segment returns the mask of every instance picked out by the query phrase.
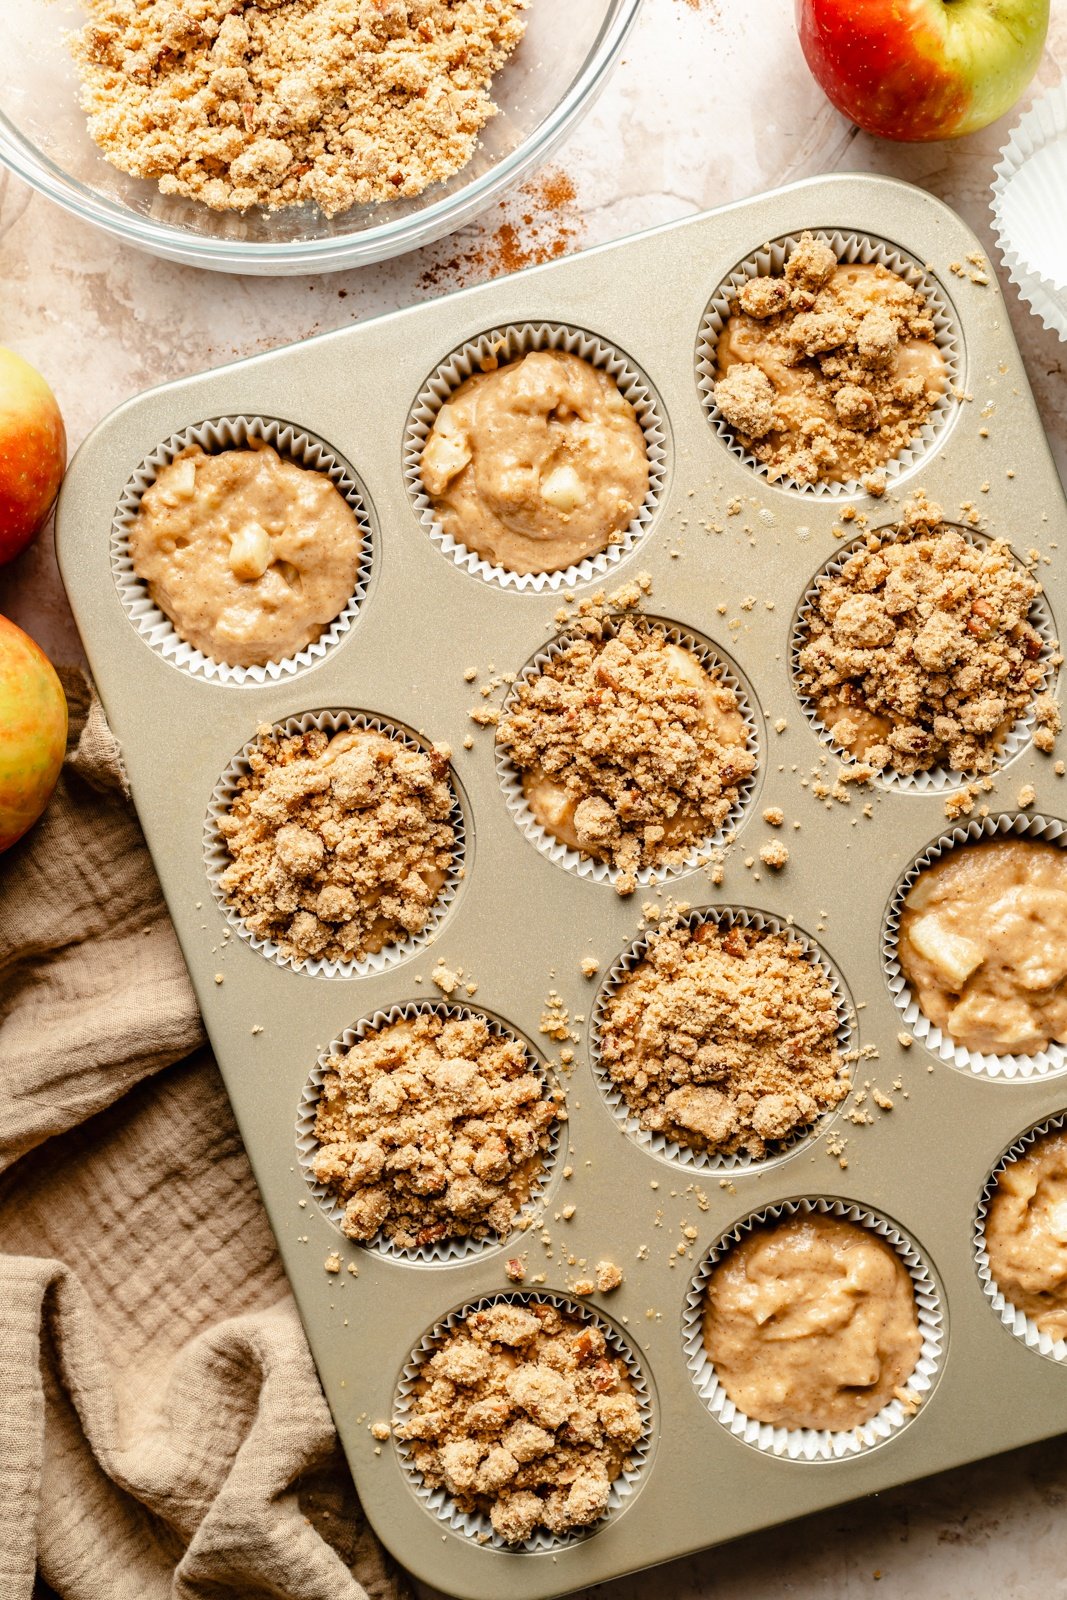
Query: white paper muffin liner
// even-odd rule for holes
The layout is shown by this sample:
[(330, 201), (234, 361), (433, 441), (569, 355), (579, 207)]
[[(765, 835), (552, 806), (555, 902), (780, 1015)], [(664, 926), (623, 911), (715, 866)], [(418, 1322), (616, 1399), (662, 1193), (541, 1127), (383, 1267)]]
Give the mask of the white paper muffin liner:
[[(667, 476), (668, 435), (665, 411), (649, 379), (624, 354), (589, 331), (551, 323), (526, 323), (498, 327), (459, 347), (438, 367), (419, 392), (408, 421), (404, 442), (404, 475), (413, 506), (430, 539), (458, 566), (485, 581), (521, 592), (552, 592), (602, 577), (635, 549), (655, 516)], [(423, 447), (441, 409), (460, 385), (489, 364), (504, 365), (532, 351), (557, 350), (577, 356), (610, 375), (634, 409), (644, 435), (649, 465), (649, 488), (641, 510), (615, 545), (556, 572), (519, 574), (486, 560), (444, 531), (435, 518), (434, 508), (423, 486), (420, 467)]]
[(397, 1453), (417, 1498), (441, 1523), (489, 1548), (511, 1552), (558, 1551), (589, 1539), (607, 1525), (625, 1506), (635, 1490), (651, 1454), (653, 1442), (653, 1405), (650, 1385), (636, 1353), (621, 1332), (596, 1309), (569, 1295), (548, 1291), (525, 1290), (492, 1294), (461, 1306), (438, 1322), (416, 1346), (402, 1369), (394, 1405), (394, 1418), (400, 1423), (406, 1418), (422, 1364), (439, 1348), (445, 1337), (471, 1314), (504, 1303), (522, 1306), (531, 1303), (551, 1305), (574, 1321), (596, 1325), (604, 1336), (612, 1355), (623, 1359), (642, 1416), (643, 1432), (623, 1470), (612, 1485), (607, 1512), (594, 1524), (560, 1537), (541, 1528), (522, 1544), (507, 1543), (495, 1531), (487, 1514), (461, 1512), (445, 1488), (430, 1489), (412, 1462), (409, 1441), (396, 1439)]
[[(963, 364), (963, 337), (951, 302), (941, 283), (912, 256), (878, 237), (846, 231), (811, 229), (815, 238), (830, 244), (842, 264), (881, 264), (922, 293), (935, 325), (935, 342), (947, 364), (946, 387), (928, 418), (909, 445), (881, 467), (890, 484), (917, 466), (941, 441), (958, 410), (957, 391), (961, 383)], [(732, 454), (766, 480), (769, 468), (742, 447), (714, 401), (717, 341), (730, 315), (730, 304), (746, 281), (757, 276), (779, 275), (801, 235), (789, 234), (760, 249), (740, 263), (719, 285), (702, 318), (697, 347), (697, 378), (702, 403), (716, 433)], [(773, 480), (778, 487), (825, 497), (853, 496), (866, 493), (860, 480), (822, 481), (805, 485), (785, 476)]]
[[(673, 879), (706, 865), (712, 851), (722, 845), (737, 829), (753, 801), (760, 782), (763, 745), (755, 695), (730, 658), (704, 638), (665, 619), (641, 615), (628, 619), (664, 634), (669, 641), (692, 652), (707, 672), (734, 691), (747, 733), (746, 748), (758, 756), (756, 768), (739, 787), (738, 799), (717, 832), (693, 843), (677, 866), (642, 866), (635, 875), (638, 886), (645, 887)], [(522, 832), (546, 858), (587, 880), (602, 883), (616, 883), (621, 873), (613, 864), (580, 854), (555, 838), (535, 818), (523, 793), (522, 774), (504, 747), (496, 745), (496, 769), (509, 814)], [(579, 629), (567, 629), (545, 646), (522, 668), (504, 701), (501, 716), (513, 705), (520, 687), (538, 676), (570, 644), (584, 636)], [(614, 624), (628, 620), (627, 614), (619, 614), (605, 626), (606, 636)]]
[[(128, 479), (113, 518), (110, 539), (111, 568), (123, 608), (141, 637), (166, 661), (196, 677), (219, 684), (263, 684), (278, 681), (318, 662), (346, 636), (366, 596), (372, 570), (374, 535), (366, 494), (351, 468), (321, 440), (289, 424), (268, 418), (241, 415), (214, 419), (186, 428), (159, 444)], [(262, 440), (295, 465), (327, 476), (356, 515), (362, 536), (362, 548), (353, 591), (343, 608), (317, 639), (296, 654), (258, 666), (231, 665), (211, 658), (180, 637), (170, 620), (151, 597), (146, 583), (135, 573), (130, 550), (130, 531), (144, 493), (162, 470), (190, 445), (197, 445), (210, 454), (247, 446), (250, 439)]]
[(848, 1201), (822, 1198), (796, 1199), (762, 1209), (735, 1225), (709, 1251), (689, 1287), (683, 1313), (682, 1339), (688, 1367), (697, 1392), (713, 1416), (735, 1437), (766, 1454), (799, 1462), (821, 1462), (853, 1457), (878, 1446), (897, 1435), (913, 1418), (899, 1398), (894, 1398), (866, 1423), (851, 1430), (822, 1430), (790, 1428), (757, 1421), (739, 1410), (722, 1386), (703, 1344), (704, 1297), (712, 1270), (732, 1246), (761, 1224), (799, 1215), (819, 1214), (841, 1219), (863, 1226), (891, 1245), (907, 1269), (913, 1287), (922, 1343), (916, 1367), (900, 1386), (925, 1402), (937, 1380), (944, 1353), (945, 1316), (933, 1274), (917, 1247), (902, 1231), (882, 1216)]
[[(842, 1108), (847, 1097), (786, 1139), (776, 1142), (766, 1155), (757, 1158), (744, 1152), (726, 1155), (696, 1150), (643, 1127), (601, 1057), (601, 1036), (607, 1003), (645, 957), (658, 933), (653, 928), (632, 942), (615, 960), (604, 979), (593, 1006), (590, 1033), (590, 1061), (595, 1081), (615, 1120), (637, 1144), (652, 1154), (694, 1171), (734, 1172), (763, 1166), (776, 1161), (819, 1137)], [(837, 1046), (843, 1058), (845, 1078), (850, 1077), (848, 1057), (855, 1051), (855, 1012), (842, 976), (815, 940), (804, 932), (765, 913), (734, 906), (717, 906), (698, 909), (682, 920), (690, 930), (712, 922), (722, 927), (740, 926), (782, 936), (803, 950), (804, 959), (824, 973), (834, 995), (838, 1018)]]
[(1002, 1292), (995, 1281), (985, 1241), (985, 1224), (989, 1206), (1001, 1172), (1027, 1152), (1031, 1145), (1046, 1134), (1062, 1131), (1067, 1125), (1067, 1115), (1061, 1114), (1044, 1121), (1019, 1137), (1001, 1156), (983, 1186), (976, 1210), (974, 1229), (974, 1247), (977, 1272), (984, 1293), (1003, 1324), (1030, 1349), (1057, 1362), (1067, 1361), (1067, 1338), (1054, 1339), (1051, 1334), (1040, 1329), (1035, 1321), (1013, 1305)]
[[(455, 835), (453, 862), (423, 931), (358, 961), (336, 961), (314, 958), (301, 961), (284, 955), (275, 941), (255, 936), (225, 895), (219, 879), (233, 860), (218, 826), (238, 791), (238, 780), (250, 773), (249, 758), (260, 742), (258, 734), (239, 751), (221, 775), (211, 795), (203, 831), (204, 860), (212, 892), (229, 925), (255, 949), (278, 965), (309, 976), (344, 979), (380, 973), (404, 960), (431, 941), (449, 913), (461, 883), (466, 855), (466, 821), (462, 792), (453, 768), (448, 777), (454, 801), (449, 820)], [(299, 735), (315, 729), (332, 734), (349, 729), (368, 729), (399, 741), (409, 749), (425, 753), (427, 745), (404, 726), (385, 718), (348, 710), (326, 710), (295, 716), (272, 726), (271, 733), (279, 737)]]
[(1007, 144), (1001, 149), (992, 191), (993, 226), (1004, 265), (1020, 293), (1048, 330), (1067, 340), (1067, 218), (1063, 201), (1067, 180), (1067, 86), (1060, 84), (1040, 97), (1011, 132)]
[(1046, 1050), (1030, 1055), (990, 1055), (965, 1049), (936, 1027), (920, 1010), (903, 974), (898, 949), (900, 922), (904, 901), (921, 871), (958, 846), (990, 838), (1030, 838), (1067, 847), (1065, 824), (1057, 819), (1011, 812), (962, 822), (939, 837), (920, 854), (904, 874), (893, 893), (885, 919), (882, 942), (883, 967), (894, 1002), (912, 1036), (951, 1067), (976, 1075), (1002, 1080), (1023, 1080), (1059, 1074), (1067, 1068), (1067, 1048), (1053, 1040)]
[[(873, 536), (887, 542), (907, 542), (914, 536), (892, 523), (870, 530), (843, 545), (813, 576), (794, 617), (791, 630), (790, 661), (794, 688), (799, 704), (822, 745), (847, 769), (865, 764), (836, 743), (813, 701), (801, 691), (799, 658), (821, 583), (838, 576), (846, 563)], [(959, 789), (982, 774), (957, 772), (943, 764), (920, 772), (901, 774), (889, 768), (874, 774), (869, 781), (874, 786), (912, 793), (940, 793)], [(1053, 672), (1052, 658), (1058, 647), (1054, 620), (1044, 591), (1035, 596), (1028, 619), (1042, 640), (1041, 662), (1046, 669), (1046, 685)], [(996, 753), (993, 770), (1001, 769), (1031, 743), (1036, 722), (1032, 700), (1029, 709), (1015, 722)], [(951, 529), (976, 548), (983, 549), (994, 543), (992, 537), (947, 521), (940, 525)], [(1013, 553), (1013, 558), (1020, 571), (1028, 571)]]
[[(302, 1091), (296, 1126), (296, 1141), (300, 1168), (317, 1204), (332, 1223), (341, 1228), (345, 1209), (332, 1192), (314, 1178), (313, 1161), (321, 1145), (314, 1131), (325, 1075), (332, 1057), (346, 1053), (361, 1039), (395, 1023), (431, 1013), (447, 1019), (481, 1018), (494, 1036), (519, 1042), (532, 1068), (548, 1092), (557, 1087), (533, 1046), (513, 1028), (477, 1007), (430, 1000), (396, 1005), (385, 1011), (379, 1011), (348, 1028), (321, 1053)], [(520, 1220), (528, 1218), (531, 1228), (544, 1206), (546, 1193), (552, 1182), (560, 1148), (562, 1123), (557, 1117), (549, 1131), (549, 1142), (528, 1198), (518, 1212), (508, 1236), (491, 1235), (481, 1240), (454, 1237), (415, 1248), (401, 1248), (380, 1233), (368, 1243), (347, 1242), (395, 1261), (420, 1264), (450, 1263), (505, 1249), (526, 1234)]]

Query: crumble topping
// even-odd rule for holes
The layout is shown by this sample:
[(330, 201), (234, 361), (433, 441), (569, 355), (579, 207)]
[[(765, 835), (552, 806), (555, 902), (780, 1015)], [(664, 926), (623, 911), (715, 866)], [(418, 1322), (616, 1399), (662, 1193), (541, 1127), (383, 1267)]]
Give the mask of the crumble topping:
[(481, 127), (497, 112), (490, 95), (492, 79), (523, 38), (525, 0), (180, 0), (84, 0), (89, 20), (72, 41), (90, 134), (111, 164), (136, 177), (156, 181), (161, 193), (187, 196), (215, 210), (275, 209), (313, 201), (327, 217), (361, 204), (410, 198), (457, 172), (471, 159)]
[(430, 1011), (371, 1032), (328, 1062), (314, 1130), (320, 1145), (312, 1164), (314, 1175), (344, 1206), (343, 1232), (364, 1243), (380, 1232), (400, 1248), (411, 1249), (450, 1237), (477, 1239), (508, 1233), (535, 1185), (548, 1152), (552, 1122), (564, 1114), (519, 1040), (495, 1033), (481, 1016), (450, 1018)]
[(1040, 693), (1046, 676), (1042, 640), (1028, 619), (1040, 585), (1014, 561), (1010, 546), (1002, 539), (978, 546), (941, 521), (940, 507), (920, 499), (905, 509), (899, 530), (869, 535), (837, 575), (819, 579), (798, 658), (798, 687), (813, 703), (836, 743), (873, 769), (909, 774), (944, 764), (959, 772), (988, 772), (1011, 725), (1033, 705), (1037, 722), (1034, 741), (1040, 750), (1050, 751), (1061, 723), (1053, 696)]
[(394, 1424), (394, 1436), (412, 1442), (412, 1462), (428, 1484), (448, 1490), (461, 1511), (487, 1514), (496, 1533), (509, 1543), (522, 1543), (540, 1526), (557, 1536), (598, 1521), (607, 1510), (610, 1492), (642, 1434), (641, 1414), (624, 1361), (611, 1351), (599, 1326), (564, 1315), (551, 1305), (532, 1301), (525, 1304), (500, 1304), (469, 1314), (446, 1337), (424, 1364), (406, 1415)]
[[(879, 264), (840, 263), (829, 245), (805, 233), (778, 275), (751, 278), (740, 288), (717, 344), (714, 402), (744, 448), (767, 467), (771, 480), (785, 477), (806, 485), (822, 480), (856, 480), (875, 473), (909, 444), (930, 416), (947, 383), (947, 365), (935, 342), (935, 326), (922, 295), (895, 273)], [(870, 480), (885, 492), (880, 478)]]
[(782, 935), (737, 925), (724, 928), (710, 921), (691, 928), (684, 925), (652, 936), (645, 957), (604, 1003), (600, 1035), (601, 1061), (643, 1127), (685, 1146), (712, 1154), (764, 1156), (770, 1147), (807, 1127), (846, 1096), (850, 1085), (836, 1038), (839, 1020), (837, 1003), (824, 968), (806, 959), (801, 945)]
[(289, 959), (358, 960), (424, 930), (454, 858), (453, 795), (448, 779), (449, 748), (443, 744), (419, 751), (372, 729), (352, 729), (332, 735), (319, 730), (284, 737), (266, 728), (249, 757), (250, 772), (238, 780), (237, 791), (218, 827), (232, 860), (219, 879), (224, 895), (252, 933), (275, 942)]
[(618, 893), (632, 893), (639, 868), (680, 864), (692, 842), (710, 838), (726, 821), (756, 763), (735, 692), (710, 674), (693, 653), (669, 641), (663, 631), (625, 618), (600, 638), (582, 637), (567, 643), (535, 677), (521, 683), (500, 717), (496, 737), (522, 775), (524, 793), (534, 817), (555, 837), (582, 854), (611, 862), (619, 870)]

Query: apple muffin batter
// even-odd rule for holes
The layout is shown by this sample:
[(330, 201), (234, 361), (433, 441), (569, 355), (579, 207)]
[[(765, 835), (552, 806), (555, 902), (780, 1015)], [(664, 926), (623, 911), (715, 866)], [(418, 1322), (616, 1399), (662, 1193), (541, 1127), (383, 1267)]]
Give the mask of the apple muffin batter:
[(423, 447), (420, 476), (441, 527), (459, 543), (490, 562), (518, 574), (556, 571), (571, 566), (619, 541), (644, 504), (650, 483), (646, 441), (634, 410), (609, 374), (573, 354), (549, 350), (533, 352), (492, 371), (477, 373), (463, 383), (440, 410)]
[(626, 619), (601, 638), (582, 637), (567, 643), (535, 676), (521, 682), (500, 717), (496, 738), (522, 776), (524, 795), (534, 817), (554, 839), (587, 856), (610, 862), (618, 869), (617, 892), (632, 893), (639, 868), (679, 865), (691, 844), (710, 838), (726, 821), (756, 763), (736, 693), (710, 674), (692, 652), (670, 641), (661, 629)]
[(739, 290), (717, 344), (714, 401), (744, 449), (767, 466), (771, 481), (786, 477), (800, 484), (855, 480), (884, 466), (913, 440), (930, 415), (947, 384), (947, 366), (935, 339), (935, 327), (923, 297), (898, 275), (880, 264), (840, 263), (830, 245), (805, 233), (787, 260), (782, 274), (750, 278)]
[(985, 1243), (994, 1282), (1008, 1301), (1054, 1339), (1067, 1339), (1067, 1133), (1054, 1131), (1036, 1140), (1022, 1155), (1002, 1168), (988, 1206), (984, 1229)]
[(1014, 559), (1006, 541), (977, 545), (941, 521), (941, 508), (918, 498), (904, 508), (900, 528), (870, 534), (836, 574), (819, 579), (805, 620), (797, 664), (797, 685), (841, 747), (869, 767), (907, 775), (944, 765), (961, 774), (989, 772), (1010, 729), (1032, 707), (1036, 722), (1034, 742), (1040, 751), (1052, 750), (1061, 717), (1054, 697), (1041, 693), (1046, 674), (1041, 637), (1028, 619), (1040, 585)]
[(916, 1368), (922, 1345), (913, 1287), (906, 1267), (893, 1248), (870, 1229), (840, 1218), (814, 1213), (791, 1216), (756, 1228), (731, 1247), (711, 1273), (706, 1290), (703, 1324), (704, 1348), (727, 1395), (745, 1416), (775, 1426), (840, 1431), (862, 1426), (884, 1408)]
[(143, 495), (128, 535), (133, 568), (181, 637), (211, 659), (233, 665), (256, 665), (291, 657), (318, 638), (348, 602), (354, 590), (364, 539), (356, 514), (326, 475), (298, 467), (265, 444), (250, 440), (249, 447), (210, 454), (193, 445), (162, 469)]
[(393, 1427), (397, 1439), (410, 1441), (412, 1462), (429, 1486), (446, 1489), (462, 1512), (487, 1514), (496, 1533), (508, 1543), (523, 1543), (540, 1527), (557, 1536), (595, 1524), (607, 1511), (612, 1484), (622, 1473), (643, 1433), (641, 1413), (624, 1360), (611, 1351), (599, 1327), (532, 1299), (524, 1304), (501, 1303), (469, 1314), (451, 1329), (423, 1366), (409, 1405)]
[(520, 1041), (493, 1032), (481, 1016), (446, 1017), (429, 1011), (370, 1032), (328, 1063), (314, 1127), (320, 1146), (313, 1160), (314, 1175), (344, 1207), (343, 1232), (365, 1243), (379, 1232), (399, 1247), (407, 1250), (452, 1237), (478, 1240), (508, 1233), (542, 1170), (552, 1122), (562, 1114)]
[(904, 901), (898, 944), (899, 961), (922, 1014), (962, 1047), (983, 1053), (1028, 1055), (1044, 1050), (1052, 1040), (1067, 1044), (1067, 852), (1051, 844), (1025, 839), (998, 839), (956, 847), (920, 873)]
[(647, 954), (604, 1003), (599, 1037), (601, 1062), (643, 1128), (692, 1149), (714, 1155), (750, 1154), (758, 1159), (839, 1103), (848, 1093), (849, 1081), (837, 1043), (838, 1006), (825, 970), (807, 959), (798, 943), (779, 934), (737, 925), (723, 927), (713, 921), (668, 929), (650, 938)]
[(357, 961), (423, 931), (447, 878), (456, 851), (447, 745), (416, 751), (398, 739), (367, 729), (282, 735), (266, 727), (249, 757), (249, 773), (239, 779), (227, 813), (219, 819), (219, 830), (232, 860), (219, 879), (224, 896), (253, 934), (276, 943), (290, 960)]

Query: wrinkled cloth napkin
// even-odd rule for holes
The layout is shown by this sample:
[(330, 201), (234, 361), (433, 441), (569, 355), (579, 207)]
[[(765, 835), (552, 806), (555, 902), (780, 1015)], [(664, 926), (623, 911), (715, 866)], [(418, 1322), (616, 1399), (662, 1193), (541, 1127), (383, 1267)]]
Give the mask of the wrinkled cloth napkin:
[(207, 1049), (192, 990), (125, 787), (119, 751), (86, 679), (74, 671), (64, 676), (72, 718), (66, 766), (44, 819), (0, 861), (0, 1598), (30, 1597), (39, 1579), (64, 1600), (260, 1600), (406, 1600), (410, 1593), (363, 1519), (221, 1082)]

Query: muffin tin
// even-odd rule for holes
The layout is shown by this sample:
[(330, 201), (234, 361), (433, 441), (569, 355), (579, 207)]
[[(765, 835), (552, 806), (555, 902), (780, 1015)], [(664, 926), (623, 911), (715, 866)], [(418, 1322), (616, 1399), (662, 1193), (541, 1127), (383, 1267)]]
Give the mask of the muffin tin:
[[(921, 853), (952, 837), (941, 790), (877, 782), (844, 805), (815, 798), (809, 774), (837, 768), (797, 699), (790, 666), (794, 621), (813, 578), (838, 550), (841, 513), (850, 503), (884, 528), (907, 492), (921, 485), (953, 521), (973, 501), (988, 532), (1055, 558), (1039, 565), (1053, 629), (1067, 614), (1067, 589), (1055, 559), (1067, 536), (1067, 510), (996, 283), (980, 287), (948, 270), (979, 246), (957, 216), (922, 192), (887, 179), (848, 175), (811, 181), (150, 392), (124, 405), (99, 425), (71, 465), (56, 520), (60, 565), (101, 695), (124, 752), (136, 804), (364, 1508), (386, 1545), (418, 1577), (470, 1600), (544, 1600), (804, 1513), (1049, 1435), (1065, 1413), (1067, 1370), (1006, 1327), (980, 1272), (975, 1233), (986, 1180), (1014, 1142), (1067, 1109), (1059, 1061), (1030, 1076), (963, 1071), (919, 1037), (906, 1049), (885, 925), (898, 883)], [(760, 761), (720, 888), (696, 868), (620, 899), (604, 873), (537, 846), (521, 827), (489, 731), (475, 730), (468, 710), (487, 704), (463, 672), (518, 673), (556, 637), (561, 589), (488, 582), (424, 526), (405, 453), (420, 397), (454, 355), (492, 331), (545, 326), (585, 332), (647, 384), (662, 443), (662, 485), (631, 552), (572, 585), (579, 598), (650, 572), (646, 612), (711, 645), (750, 694)], [(452, 997), (513, 1028), (557, 1071), (560, 1045), (540, 1032), (548, 991), (558, 991), (577, 1037), (559, 1156), (546, 1184), (548, 1257), (536, 1231), (444, 1260), (416, 1261), (347, 1242), (306, 1179), (307, 1091), (323, 1049), (368, 1018), (439, 997), (430, 977), (438, 960), (478, 984)], [(809, 1137), (764, 1161), (708, 1171), (634, 1138), (598, 1086), (589, 1037), (599, 987), (641, 934), (642, 903), (668, 893), (697, 907), (732, 908), (765, 925), (788, 924), (824, 952), (853, 1011), (857, 1080), (872, 1079), (896, 1102), (873, 1126), (854, 1127), (841, 1108)], [(369, 717), (451, 745), (465, 832), (464, 875), (429, 941), (348, 977), (283, 966), (234, 931), (213, 895), (203, 842), (219, 781), (261, 724), (322, 715)], [(858, 493), (814, 494), (770, 483), (720, 437), (701, 390), (700, 341), (718, 287), (761, 250), (806, 228), (860, 238), (906, 255), (932, 277), (954, 333), (961, 393), (876, 501)], [(283, 674), (236, 682), (190, 670), (138, 630), (112, 566), (110, 534), (145, 466), (166, 440), (221, 417), (280, 422), (352, 467), (375, 543), (368, 584), (341, 637)], [(459, 1310), (502, 1293), (572, 1297), (575, 1280), (602, 1258), (624, 1269), (621, 1288), (585, 1302), (637, 1360), (647, 1389), (648, 1430), (633, 1471), (605, 1519), (584, 1537), (508, 1551), (416, 1489), (395, 1442), (375, 1440), (370, 1426), (393, 1416), (424, 1340)], [(846, 1451), (747, 1438), (715, 1414), (691, 1334), (693, 1296), (709, 1253), (751, 1217), (801, 1203), (883, 1224), (930, 1299), (930, 1379), (917, 1414)], [(976, 802), (1010, 818), (1024, 784), (1038, 793), (1024, 820), (1059, 836), (1067, 786), (1025, 740)], [(758, 847), (784, 837), (791, 860), (778, 875), (759, 866)], [(504, 1261), (525, 1250), (530, 1276), (519, 1292), (506, 1282)], [(785, 810), (784, 831), (762, 823), (768, 805)], [(845, 1139), (845, 1167), (828, 1149), (828, 1133)], [(591, 982), (578, 967), (591, 954), (601, 965)]]

